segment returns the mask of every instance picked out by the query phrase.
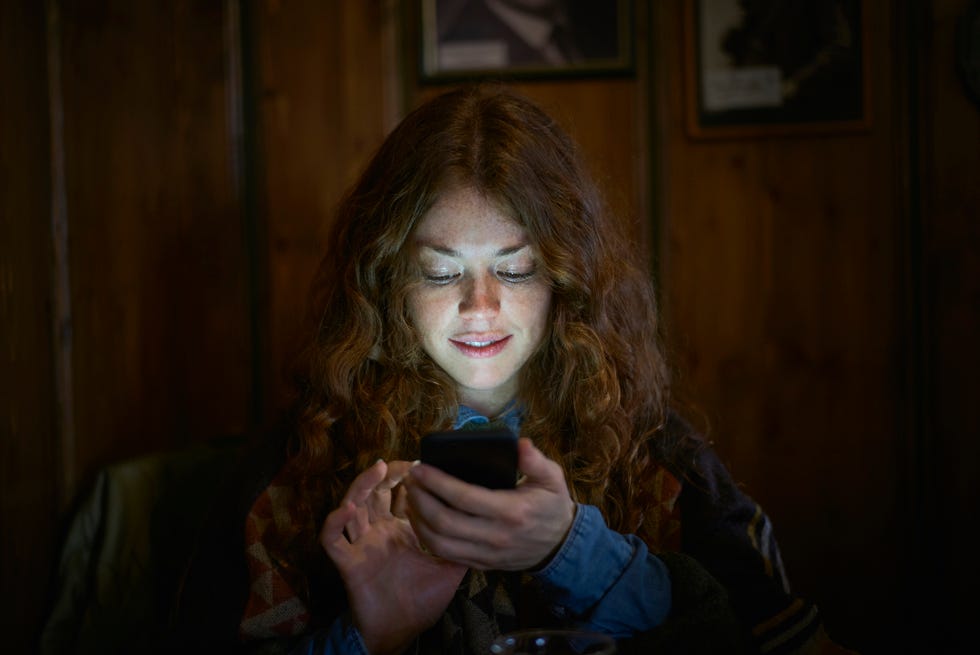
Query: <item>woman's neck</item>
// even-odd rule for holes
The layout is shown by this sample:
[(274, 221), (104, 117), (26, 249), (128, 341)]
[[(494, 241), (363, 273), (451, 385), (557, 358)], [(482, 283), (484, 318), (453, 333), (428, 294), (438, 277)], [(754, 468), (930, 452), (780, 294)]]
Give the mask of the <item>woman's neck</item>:
[(508, 396), (501, 398), (478, 397), (478, 395), (466, 394), (461, 396), (460, 403), (470, 408), (491, 420), (499, 417), (510, 405), (513, 400), (513, 396)]

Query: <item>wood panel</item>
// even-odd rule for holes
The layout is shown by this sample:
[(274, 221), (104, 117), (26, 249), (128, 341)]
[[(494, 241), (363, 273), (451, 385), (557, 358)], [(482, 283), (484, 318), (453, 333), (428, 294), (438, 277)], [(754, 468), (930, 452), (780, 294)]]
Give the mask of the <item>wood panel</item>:
[(234, 183), (223, 14), (222, 3), (176, 2), (130, 3), (122, 0), (97, 3), (64, 1), (62, 11), (62, 77), (73, 324), (75, 430), (77, 439), (76, 465), (82, 480), (107, 461), (246, 429), (250, 378), (245, 249), (239, 195)]
[(648, 115), (642, 77), (621, 79), (578, 80), (556, 83), (518, 84), (514, 87), (537, 101), (570, 132), (581, 148), (585, 160), (595, 177), (614, 215), (622, 219), (640, 247), (649, 252), (652, 238), (649, 206), (647, 170), (645, 165), (648, 155), (647, 124)]
[(887, 2), (870, 2), (874, 127), (867, 133), (698, 142), (685, 133), (684, 94), (681, 3), (664, 3), (659, 14), (663, 79), (659, 91), (662, 125), (663, 225), (661, 253), (664, 305), (679, 394), (705, 426), (736, 478), (773, 518), (791, 580), (799, 592), (820, 604), (832, 637), (861, 648), (887, 639), (898, 611), (906, 511), (904, 466), (911, 436), (900, 411), (906, 396), (903, 349), (907, 344), (903, 276), (907, 270), (900, 167), (890, 164), (908, 143), (899, 120), (893, 51), (894, 17)]
[(259, 3), (256, 26), (259, 155), (261, 159), (260, 215), (266, 232), (265, 255), (267, 263), (269, 356), (267, 374), (271, 409), (282, 409), (288, 402), (289, 390), (285, 374), (299, 342), (309, 286), (322, 254), (326, 231), (340, 197), (353, 182), (386, 133), (399, 98), (393, 95), (388, 76), (395, 65), (388, 47), (397, 9), (388, 2), (326, 3), (309, 1), (288, 3), (270, 2)]
[(0, 608), (0, 627), (10, 652), (30, 652), (41, 614), (55, 548), (56, 520), (60, 499), (58, 450), (50, 304), (50, 265), (51, 257), (47, 106), (46, 29), (43, 3), (4, 3), (0, 9), (0, 75), (5, 87), (0, 97), (0, 335), (0, 524), (4, 535), (0, 539), (0, 587), (4, 592)]
[(919, 466), (925, 479), (919, 481), (924, 495), (921, 512), (925, 530), (920, 539), (924, 546), (922, 572), (926, 579), (924, 594), (937, 600), (930, 612), (944, 652), (966, 652), (975, 640), (972, 630), (980, 605), (976, 590), (980, 582), (980, 565), (976, 559), (980, 538), (972, 525), (980, 513), (980, 438), (980, 414), (975, 410), (980, 393), (980, 342), (980, 173), (980, 106), (968, 96), (954, 60), (957, 24), (971, 4), (968, 0), (943, 0), (930, 3), (923, 21), (930, 36), (923, 47), (920, 97), (921, 183), (921, 304), (918, 308), (923, 332), (924, 365), (921, 369), (925, 422)]

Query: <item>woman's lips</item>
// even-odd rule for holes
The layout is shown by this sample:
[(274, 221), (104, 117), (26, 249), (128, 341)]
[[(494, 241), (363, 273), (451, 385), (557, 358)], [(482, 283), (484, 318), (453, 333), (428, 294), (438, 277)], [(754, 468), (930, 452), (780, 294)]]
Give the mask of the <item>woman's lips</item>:
[(468, 357), (475, 358), (483, 358), (492, 357), (498, 354), (505, 348), (511, 337), (509, 335), (499, 339), (468, 339), (462, 340), (450, 339), (450, 342), (463, 354)]

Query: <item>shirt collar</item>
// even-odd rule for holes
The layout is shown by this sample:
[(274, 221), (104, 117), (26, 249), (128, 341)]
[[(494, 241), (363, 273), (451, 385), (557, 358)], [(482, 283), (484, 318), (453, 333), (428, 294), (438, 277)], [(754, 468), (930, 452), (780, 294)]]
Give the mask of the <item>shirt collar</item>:
[[(453, 425), (453, 429), (475, 428), (491, 423), (490, 419), (472, 408), (461, 404), (458, 409), (457, 416)], [(515, 435), (519, 435), (521, 425), (523, 421), (523, 406), (513, 399), (493, 422), (501, 422), (509, 428)]]

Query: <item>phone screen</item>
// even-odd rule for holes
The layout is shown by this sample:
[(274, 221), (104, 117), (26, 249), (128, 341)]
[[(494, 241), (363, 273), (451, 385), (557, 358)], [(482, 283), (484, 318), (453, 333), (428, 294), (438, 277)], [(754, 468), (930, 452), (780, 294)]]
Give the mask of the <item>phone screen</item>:
[(421, 460), (469, 483), (493, 489), (514, 489), (517, 479), (517, 437), (508, 429), (468, 430), (429, 433), (421, 440)]

